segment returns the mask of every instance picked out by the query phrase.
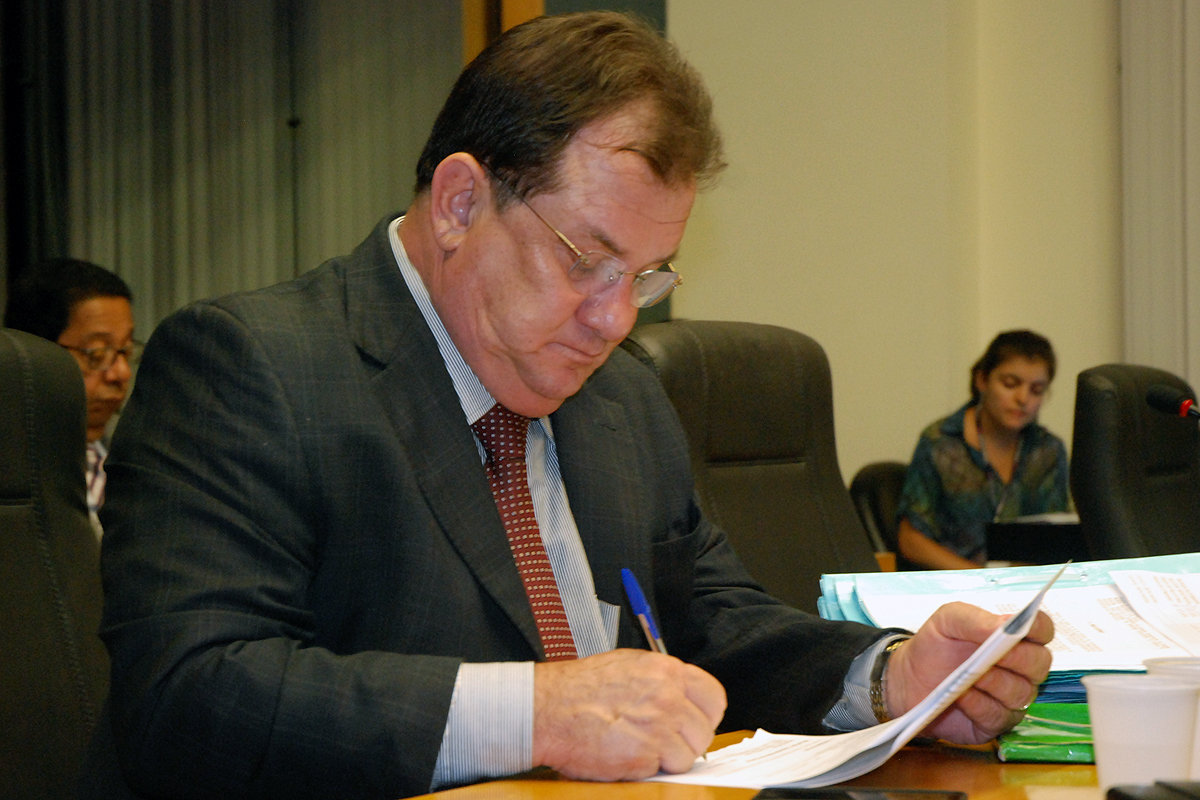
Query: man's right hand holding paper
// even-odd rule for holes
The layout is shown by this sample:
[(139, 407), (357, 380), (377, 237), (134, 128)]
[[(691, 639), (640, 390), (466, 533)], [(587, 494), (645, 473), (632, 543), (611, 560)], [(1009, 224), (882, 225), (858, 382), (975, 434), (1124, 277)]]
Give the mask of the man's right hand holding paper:
[[(1028, 706), (1036, 696), (1038, 686), (1047, 676), (1051, 663), (1051, 654), (1045, 645), (1054, 637), (1053, 623), (1045, 613), (1039, 611), (1028, 634), (986, 673), (926, 730), (926, 734), (965, 744), (983, 743), (1010, 729), (1022, 719)], [(924, 699), (941, 681), (970, 655), (1006, 619), (971, 605), (957, 602), (943, 605), (921, 627), (913, 638), (900, 645), (890, 656), (884, 678), (885, 697), (892, 717), (898, 717)]]

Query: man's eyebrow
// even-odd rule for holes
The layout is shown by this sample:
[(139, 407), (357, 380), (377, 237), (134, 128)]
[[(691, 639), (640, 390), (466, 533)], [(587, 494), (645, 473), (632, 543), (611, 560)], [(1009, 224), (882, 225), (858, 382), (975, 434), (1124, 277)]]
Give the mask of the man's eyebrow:
[[(607, 249), (614, 255), (619, 258), (624, 259), (626, 256), (624, 249), (620, 247), (606, 234), (602, 231), (593, 228), (588, 231), (588, 235)], [(665, 257), (653, 260), (652, 263), (664, 264), (675, 260), (678, 255), (678, 248)]]
[(624, 258), (625, 254), (625, 250), (615, 243), (612, 238), (603, 231), (590, 226), (587, 232), (588, 236), (598, 242), (611, 253), (619, 258)]
[[(102, 340), (107, 344), (111, 344), (119, 341), (123, 338), (108, 331), (97, 331), (88, 333), (83, 336), (85, 343), (97, 339)], [(128, 337), (131, 342), (134, 337), (134, 333), (132, 330)]]

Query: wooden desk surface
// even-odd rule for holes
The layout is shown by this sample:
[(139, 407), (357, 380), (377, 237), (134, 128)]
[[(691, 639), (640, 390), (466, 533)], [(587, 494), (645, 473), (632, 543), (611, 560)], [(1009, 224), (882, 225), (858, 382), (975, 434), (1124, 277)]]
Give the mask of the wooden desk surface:
[[(1093, 765), (1067, 764), (1007, 764), (999, 762), (994, 753), (988, 748), (963, 748), (936, 743), (907, 746), (879, 768), (841, 786), (943, 789), (967, 792), (971, 800), (1103, 800)], [(527, 776), (484, 783), (424, 796), (441, 800), (615, 800), (750, 800), (755, 790), (653, 783), (590, 783), (564, 780), (547, 771), (534, 777)], [(728, 745), (744, 737), (746, 732), (718, 736), (714, 748)]]

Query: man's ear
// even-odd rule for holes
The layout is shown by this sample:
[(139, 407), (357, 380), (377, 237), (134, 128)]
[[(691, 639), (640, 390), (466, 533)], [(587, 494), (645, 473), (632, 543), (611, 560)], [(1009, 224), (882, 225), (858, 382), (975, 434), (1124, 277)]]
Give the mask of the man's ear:
[(443, 251), (455, 250), (485, 204), (491, 202), (490, 186), (484, 170), (477, 160), (468, 153), (458, 152), (448, 156), (435, 168), (430, 187), (430, 213), (434, 237)]

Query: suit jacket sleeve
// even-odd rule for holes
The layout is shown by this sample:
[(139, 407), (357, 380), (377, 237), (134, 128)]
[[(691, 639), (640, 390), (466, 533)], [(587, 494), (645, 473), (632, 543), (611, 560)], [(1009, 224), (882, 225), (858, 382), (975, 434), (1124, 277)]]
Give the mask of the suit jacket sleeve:
[[(113, 657), (112, 712), (125, 775), (140, 792), (184, 797), (309, 796), (393, 797), (427, 790), (460, 657), (361, 650), (326, 633), (330, 606), (316, 604), (342, 552), (322, 537), (329, 518), (322, 494), (335, 491), (352, 502), (388, 506), (387, 497), (353, 496), (373, 489), (345, 480), (330, 486), (340, 469), (312, 461), (313, 453), (301, 446), (304, 421), (256, 340), (239, 320), (219, 307), (197, 306), (160, 325), (139, 377), (140, 400), (132, 402), (113, 450), (103, 558), (107, 603), (104, 635)], [(364, 535), (359, 546), (368, 550), (373, 543)]]

